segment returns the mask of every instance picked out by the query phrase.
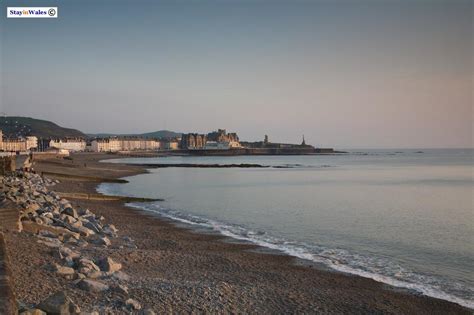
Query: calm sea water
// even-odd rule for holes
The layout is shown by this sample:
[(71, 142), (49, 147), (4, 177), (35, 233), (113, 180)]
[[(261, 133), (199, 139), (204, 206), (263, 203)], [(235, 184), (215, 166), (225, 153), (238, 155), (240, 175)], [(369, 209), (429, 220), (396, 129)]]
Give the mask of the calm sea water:
[(364, 276), (397, 286), (413, 289), (428, 295), (456, 302), (474, 309), (474, 234), (473, 183), (474, 150), (361, 150), (347, 155), (325, 156), (260, 156), (222, 157), (180, 157), (121, 159), (122, 163), (255, 163), (274, 166), (287, 166), (291, 168), (207, 169), (180, 168), (152, 169), (151, 173), (130, 177), (128, 184), (101, 184), (99, 191), (110, 194), (165, 198), (164, 202), (132, 204), (137, 207), (186, 223), (208, 228), (232, 237), (282, 251), (291, 255), (323, 264), (337, 270)]

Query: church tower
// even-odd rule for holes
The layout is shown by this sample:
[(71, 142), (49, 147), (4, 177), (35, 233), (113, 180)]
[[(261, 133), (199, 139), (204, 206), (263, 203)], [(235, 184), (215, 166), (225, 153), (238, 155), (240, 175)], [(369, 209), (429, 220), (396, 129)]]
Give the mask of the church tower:
[(302, 138), (302, 143), (301, 144), (302, 146), (306, 146), (304, 134)]

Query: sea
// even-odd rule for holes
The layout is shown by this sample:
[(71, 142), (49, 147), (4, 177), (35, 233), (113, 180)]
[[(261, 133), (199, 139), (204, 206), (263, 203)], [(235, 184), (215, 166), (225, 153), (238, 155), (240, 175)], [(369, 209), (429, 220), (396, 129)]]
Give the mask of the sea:
[(189, 226), (220, 233), (236, 240), (253, 243), (339, 271), (369, 278), (398, 287), (410, 289), (425, 295), (451, 301), (474, 309), (474, 149), (400, 149), (395, 150), (349, 150), (347, 154), (325, 155), (205, 157), (179, 156), (151, 158), (131, 158), (105, 161), (110, 162), (149, 164), (169, 163), (230, 164), (249, 163), (269, 166), (265, 168), (171, 168), (150, 169), (150, 173), (128, 177), (126, 184), (104, 183), (97, 188), (100, 193), (138, 197), (161, 198), (165, 201), (129, 204), (135, 207)]

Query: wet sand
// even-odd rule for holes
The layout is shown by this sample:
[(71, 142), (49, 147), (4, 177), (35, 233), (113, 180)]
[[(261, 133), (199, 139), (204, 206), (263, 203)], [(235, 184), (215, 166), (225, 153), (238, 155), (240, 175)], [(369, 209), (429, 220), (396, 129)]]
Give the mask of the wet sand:
[[(340, 313), (443, 314), (471, 314), (470, 310), (453, 303), (424, 296), (361, 277), (325, 270), (286, 255), (260, 252), (256, 245), (227, 242), (225, 237), (200, 233), (137, 209), (126, 207), (121, 200), (102, 200), (70, 199), (74, 204), (88, 208), (106, 218), (106, 222), (114, 224), (119, 230), (119, 235), (128, 235), (134, 239), (137, 249), (112, 247), (102, 250), (107, 254), (123, 264), (123, 269), (130, 277), (128, 284), (130, 296), (158, 313), (170, 312), (217, 313)], [(59, 278), (41, 266), (49, 264), (55, 259), (44, 246), (36, 242), (26, 233), (7, 233), (6, 238), (9, 253), (13, 262), (14, 289), (18, 299), (27, 303), (36, 303), (55, 291), (62, 289), (84, 310), (95, 303), (114, 303), (106, 293), (93, 294), (80, 290), (69, 281)], [(94, 193), (100, 178), (114, 179), (146, 172), (141, 166), (97, 162), (109, 158), (118, 158), (114, 155), (82, 153), (71, 156), (73, 160), (38, 161), (34, 168), (39, 172), (66, 174), (71, 177), (60, 177), (61, 183), (53, 188), (58, 192), (75, 193)]]

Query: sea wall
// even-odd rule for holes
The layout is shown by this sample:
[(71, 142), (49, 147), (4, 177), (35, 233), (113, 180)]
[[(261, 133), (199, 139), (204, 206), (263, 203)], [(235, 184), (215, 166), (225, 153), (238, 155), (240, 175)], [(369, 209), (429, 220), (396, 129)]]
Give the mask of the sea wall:
[(296, 155), (319, 154), (328, 154), (335, 153), (332, 148), (328, 148), (322, 149), (310, 147), (302, 147), (300, 148), (238, 148), (223, 150), (214, 149), (212, 150), (188, 150), (185, 152), (192, 155), (207, 156), (222, 156), (245, 155)]
[(60, 154), (53, 152), (37, 152), (33, 154), (33, 160), (44, 160), (57, 159), (61, 159), (65, 156), (64, 154)]

